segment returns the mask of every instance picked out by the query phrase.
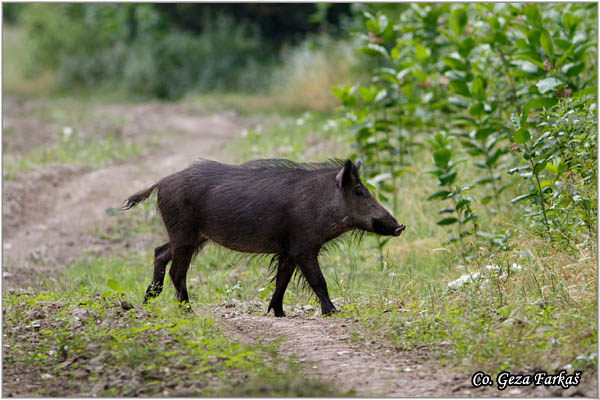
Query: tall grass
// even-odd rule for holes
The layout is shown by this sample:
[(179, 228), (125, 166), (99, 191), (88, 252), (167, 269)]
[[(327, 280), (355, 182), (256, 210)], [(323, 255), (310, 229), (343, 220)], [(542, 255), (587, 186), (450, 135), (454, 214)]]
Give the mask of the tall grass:
[(364, 67), (356, 53), (356, 44), (350, 39), (338, 40), (326, 35), (320, 35), (307, 38), (300, 45), (285, 48), (280, 57), (282, 64), (275, 68), (271, 84), (271, 90), (278, 98), (284, 106), (311, 111), (332, 111), (338, 103), (331, 91), (331, 87), (343, 84), (351, 79), (357, 79), (360, 72)]

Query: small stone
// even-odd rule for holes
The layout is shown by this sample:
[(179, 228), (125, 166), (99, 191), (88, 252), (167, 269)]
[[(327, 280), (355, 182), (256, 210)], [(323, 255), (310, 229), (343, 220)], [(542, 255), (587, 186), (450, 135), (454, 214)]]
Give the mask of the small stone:
[(121, 303), (120, 304), (122, 309), (126, 311), (133, 309), (134, 307), (130, 302), (126, 301), (121, 301)]

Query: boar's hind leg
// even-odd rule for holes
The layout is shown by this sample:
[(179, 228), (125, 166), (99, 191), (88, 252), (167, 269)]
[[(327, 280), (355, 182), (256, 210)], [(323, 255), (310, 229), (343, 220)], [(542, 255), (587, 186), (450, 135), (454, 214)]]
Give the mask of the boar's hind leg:
[(276, 287), (268, 308), (268, 312), (273, 309), (276, 317), (281, 317), (285, 316), (282, 305), (284, 294), (294, 271), (295, 265), (291, 259), (286, 255), (279, 255), (276, 278)]
[(169, 273), (176, 291), (178, 301), (181, 303), (188, 303), (189, 299), (186, 284), (186, 276), (193, 255), (197, 246), (182, 246), (172, 250), (173, 252), (173, 258), (171, 267)]
[(154, 270), (152, 282), (148, 287), (144, 299), (144, 304), (151, 298), (157, 297), (162, 292), (166, 267), (168, 263), (172, 259), (172, 255), (169, 242), (155, 248), (154, 257)]
[(320, 301), (323, 315), (327, 315), (337, 311), (329, 297), (326, 282), (319, 266), (317, 257), (318, 253), (315, 254), (299, 256), (298, 263), (302, 273), (315, 293), (318, 297)]

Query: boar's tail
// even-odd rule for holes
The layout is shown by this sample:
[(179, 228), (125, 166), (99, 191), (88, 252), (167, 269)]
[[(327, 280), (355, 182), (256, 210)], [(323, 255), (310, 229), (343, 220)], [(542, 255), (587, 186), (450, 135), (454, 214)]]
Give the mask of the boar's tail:
[(138, 192), (131, 196), (122, 203), (121, 208), (123, 210), (127, 210), (135, 206), (139, 203), (142, 202), (150, 196), (153, 191), (157, 188), (158, 184), (157, 183), (145, 189)]

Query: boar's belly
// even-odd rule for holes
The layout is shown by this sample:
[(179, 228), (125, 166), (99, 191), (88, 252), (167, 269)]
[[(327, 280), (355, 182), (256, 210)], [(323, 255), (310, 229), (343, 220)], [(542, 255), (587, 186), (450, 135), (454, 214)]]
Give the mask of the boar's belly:
[(237, 251), (251, 253), (279, 253), (282, 249), (276, 241), (267, 239), (262, 237), (252, 236), (248, 236), (243, 234), (219, 235), (207, 235), (210, 240), (226, 248)]

